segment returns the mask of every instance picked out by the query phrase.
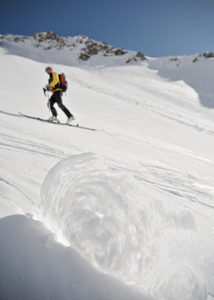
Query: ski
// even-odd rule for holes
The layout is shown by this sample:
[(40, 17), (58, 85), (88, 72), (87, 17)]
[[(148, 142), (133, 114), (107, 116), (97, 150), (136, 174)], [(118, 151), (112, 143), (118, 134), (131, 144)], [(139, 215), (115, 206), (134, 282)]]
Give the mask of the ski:
[(40, 117), (35, 117), (23, 114), (24, 113), (19, 112), (20, 115), (24, 117), (29, 118), (36, 120), (42, 121), (43, 122), (47, 122), (51, 124), (60, 125), (68, 126), (77, 128), (89, 130), (94, 131), (96, 131), (96, 129), (91, 128), (87, 127), (79, 126), (79, 124), (74, 125), (72, 124), (63, 123), (59, 122), (52, 122), (46, 119), (38, 118)]

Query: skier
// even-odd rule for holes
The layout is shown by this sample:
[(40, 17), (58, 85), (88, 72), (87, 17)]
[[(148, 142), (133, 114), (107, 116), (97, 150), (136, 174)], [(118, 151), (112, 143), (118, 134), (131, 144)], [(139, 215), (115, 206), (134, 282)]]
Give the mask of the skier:
[(61, 99), (62, 93), (62, 89), (60, 86), (59, 77), (57, 73), (52, 71), (54, 70), (50, 67), (46, 67), (45, 71), (46, 71), (47, 74), (49, 74), (49, 84), (46, 85), (46, 89), (44, 89), (44, 91), (47, 90), (52, 91), (53, 94), (52, 95), (49, 101), (49, 106), (52, 113), (52, 117), (49, 118), (49, 121), (59, 121), (57, 117), (57, 112), (53, 105), (56, 103), (58, 104), (58, 105), (66, 115), (68, 117), (67, 124), (68, 124), (73, 120), (75, 119), (73, 115), (70, 112), (64, 105), (62, 102), (62, 97)]

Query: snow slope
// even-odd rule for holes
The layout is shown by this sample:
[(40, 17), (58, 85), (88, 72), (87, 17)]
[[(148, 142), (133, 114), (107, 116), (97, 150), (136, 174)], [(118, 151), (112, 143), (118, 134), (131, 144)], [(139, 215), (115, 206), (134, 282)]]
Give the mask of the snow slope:
[[(214, 231), (214, 215), (213, 160), (214, 138), (213, 86), (211, 82), (214, 60), (197, 55), (174, 58), (153, 58), (126, 64), (123, 57), (94, 55), (87, 61), (79, 62), (72, 55), (74, 63), (68, 64), (68, 50), (38, 50), (42, 59), (34, 60), (29, 53), (36, 52), (35, 46), (27, 45), (20, 51), (20, 45), (8, 41), (0, 47), (1, 97), (0, 121), (1, 143), (1, 161), (0, 234), (2, 242), (0, 248), (1, 267), (0, 272), (0, 293), (4, 299), (133, 299), (194, 300), (211, 299), (214, 294)], [(46, 119), (49, 114), (42, 88), (48, 82), (44, 70), (48, 63), (57, 71), (65, 73), (69, 83), (69, 88), (63, 102), (71, 111), (80, 125), (96, 128), (95, 132), (31, 120), (20, 116), (18, 111)], [(67, 117), (58, 109), (60, 120), (64, 122)], [(59, 51), (61, 59), (60, 65), (56, 56)]]

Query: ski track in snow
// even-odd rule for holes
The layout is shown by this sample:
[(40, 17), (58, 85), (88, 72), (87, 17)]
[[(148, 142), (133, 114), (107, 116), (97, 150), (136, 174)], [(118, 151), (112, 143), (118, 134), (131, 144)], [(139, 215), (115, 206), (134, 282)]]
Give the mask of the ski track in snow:
[(17, 186), (16, 186), (12, 183), (7, 180), (8, 179), (2, 178), (0, 176), (0, 181), (16, 189), (22, 193), (30, 202), (34, 204), (34, 201), (22, 190)]
[(130, 103), (135, 105), (142, 106), (142, 108), (155, 113), (168, 119), (184, 125), (194, 129), (198, 131), (200, 131), (213, 135), (214, 133), (214, 126), (213, 122), (208, 122), (210, 121), (206, 120), (206, 124), (198, 124), (198, 118), (191, 118), (191, 117), (181, 113), (181, 112), (178, 113), (174, 111), (176, 110), (171, 110), (166, 106), (158, 106), (158, 104), (153, 105), (152, 106), (151, 101), (146, 101), (145, 99), (127, 96), (120, 93), (110, 92), (110, 91), (95, 85), (91, 85), (86, 82), (81, 81), (76, 79), (75, 81), (79, 84), (82, 88), (90, 90), (95, 91), (103, 95), (109, 96), (122, 101)]
[(50, 147), (44, 144), (41, 144), (35, 143), (29, 140), (17, 138), (9, 135), (1, 134), (2, 142), (0, 142), (1, 147), (6, 150), (13, 151), (28, 152), (34, 154), (39, 154), (50, 157), (51, 156), (60, 159), (62, 159), (68, 156), (68, 154), (63, 152), (56, 148)]
[(121, 170), (126, 171), (132, 173), (135, 178), (139, 181), (147, 184), (151, 187), (156, 188), (165, 192), (176, 196), (191, 202), (199, 203), (212, 209), (214, 209), (214, 187), (210, 186), (194, 184), (199, 181), (196, 176), (190, 174), (176, 168), (171, 167), (167, 168), (162, 166), (154, 165), (148, 165), (142, 162), (143, 171), (137, 171), (133, 169), (125, 167), (117, 167)]

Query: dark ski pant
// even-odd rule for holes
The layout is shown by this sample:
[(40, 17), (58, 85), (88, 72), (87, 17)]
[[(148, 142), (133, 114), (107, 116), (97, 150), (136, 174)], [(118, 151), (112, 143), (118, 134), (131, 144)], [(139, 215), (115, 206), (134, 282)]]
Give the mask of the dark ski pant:
[(67, 116), (69, 119), (72, 115), (68, 109), (63, 105), (61, 95), (62, 95), (62, 91), (57, 91), (53, 93), (49, 101), (50, 105), (50, 109), (52, 113), (53, 116), (57, 116), (57, 112), (53, 105), (56, 103), (58, 104), (58, 105)]

